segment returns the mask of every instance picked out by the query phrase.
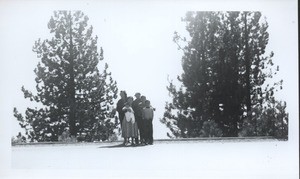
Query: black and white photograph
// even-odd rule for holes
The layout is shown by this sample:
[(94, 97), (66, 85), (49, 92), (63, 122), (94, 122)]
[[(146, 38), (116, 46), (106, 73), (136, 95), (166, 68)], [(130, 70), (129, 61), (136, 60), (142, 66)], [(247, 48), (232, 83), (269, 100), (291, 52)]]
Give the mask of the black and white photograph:
[(0, 58), (1, 62), (0, 130), (1, 149), (0, 154), (0, 178), (201, 178), (274, 179), (299, 179), (299, 99), (298, 4), (296, 0), (240, 1), (233, 0), (225, 1), (216, 0), (182, 1), (89, 0), (37, 1), (1, 0), (0, 5)]

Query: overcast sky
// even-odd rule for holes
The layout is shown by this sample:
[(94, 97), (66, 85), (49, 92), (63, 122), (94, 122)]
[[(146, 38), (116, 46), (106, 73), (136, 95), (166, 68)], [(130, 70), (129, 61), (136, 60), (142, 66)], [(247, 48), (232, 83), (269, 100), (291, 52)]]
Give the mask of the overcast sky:
[(25, 3), (20, 1), (0, 1), (0, 30), (1, 94), (0, 98), (1, 104), (1, 132), (10, 135), (16, 135), (20, 128), (16, 120), (13, 116), (13, 107), (17, 107), (23, 113), (26, 107), (33, 104), (24, 99), (21, 89), (22, 84), (29, 90), (35, 91), (35, 75), (33, 71), (39, 61), (32, 49), (33, 44), (38, 38), (45, 39), (50, 37), (47, 24), (54, 10), (82, 10), (89, 18), (88, 24), (94, 27), (93, 34), (99, 36), (98, 45), (104, 49), (104, 62), (108, 63), (113, 78), (117, 81), (119, 90), (126, 90), (128, 94), (133, 96), (135, 92), (140, 92), (148, 98), (156, 109), (154, 123), (154, 138), (166, 138), (167, 129), (158, 121), (163, 115), (165, 102), (170, 100), (166, 87), (168, 83), (168, 77), (175, 80), (177, 75), (181, 75), (181, 58), (182, 54), (172, 40), (175, 30), (186, 36), (185, 25), (181, 20), (187, 10), (250, 10), (261, 11), (269, 24), (270, 41), (267, 50), (275, 52), (274, 62), (281, 67), (277, 78), (284, 80), (283, 91), (277, 94), (278, 98), (287, 101), (287, 109), (290, 115), (291, 130), (295, 132), (298, 121), (298, 66), (297, 5), (295, 0), (283, 1), (276, 1), (253, 2), (241, 1), (228, 1), (224, 3), (220, 1), (192, 1), (188, 3), (181, 1), (149, 2), (127, 1), (123, 2), (119, 1), (110, 2), (106, 1), (29, 1)]

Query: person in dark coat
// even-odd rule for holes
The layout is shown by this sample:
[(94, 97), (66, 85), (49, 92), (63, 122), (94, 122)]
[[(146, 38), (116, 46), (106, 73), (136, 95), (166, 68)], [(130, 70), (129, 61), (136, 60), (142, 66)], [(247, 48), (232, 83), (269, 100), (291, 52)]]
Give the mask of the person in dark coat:
[[(123, 107), (124, 107), (127, 101), (127, 95), (125, 91), (120, 91), (120, 94), (121, 98), (117, 103), (117, 105), (116, 110), (117, 110), (120, 123), (121, 128), (122, 130), (122, 125), (125, 114), (125, 111), (123, 111)], [(125, 137), (124, 140), (123, 144), (125, 145), (126, 139), (125, 141)]]
[(120, 124), (122, 127), (122, 122), (124, 118), (125, 114), (126, 113), (122, 110), (125, 105), (125, 104), (127, 101), (127, 95), (125, 91), (121, 91), (120, 93), (121, 99), (117, 102), (117, 106), (116, 111), (117, 109), (119, 120), (120, 120)]
[(142, 109), (141, 105), (142, 101), (141, 99), (141, 95), (138, 91), (135, 95), (136, 99), (133, 101), (132, 106), (132, 107), (134, 111), (135, 120), (136, 120), (139, 132), (139, 138), (138, 136), (135, 140), (136, 144), (139, 144), (140, 141), (142, 143), (144, 140), (144, 133), (142, 121)]
[(145, 144), (149, 144), (152, 145), (153, 143), (153, 125), (154, 109), (155, 108), (151, 107), (150, 102), (149, 100), (146, 100), (145, 103), (146, 106), (143, 108), (142, 115), (143, 120), (144, 124), (145, 140)]

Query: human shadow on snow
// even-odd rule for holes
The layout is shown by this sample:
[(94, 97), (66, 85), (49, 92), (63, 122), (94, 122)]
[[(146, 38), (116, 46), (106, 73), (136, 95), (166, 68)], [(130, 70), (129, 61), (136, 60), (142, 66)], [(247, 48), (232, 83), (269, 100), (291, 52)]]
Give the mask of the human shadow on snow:
[(123, 144), (118, 144), (116, 145), (102, 146), (98, 147), (101, 148), (127, 148), (140, 147), (144, 147), (147, 145), (132, 145), (126, 146)]

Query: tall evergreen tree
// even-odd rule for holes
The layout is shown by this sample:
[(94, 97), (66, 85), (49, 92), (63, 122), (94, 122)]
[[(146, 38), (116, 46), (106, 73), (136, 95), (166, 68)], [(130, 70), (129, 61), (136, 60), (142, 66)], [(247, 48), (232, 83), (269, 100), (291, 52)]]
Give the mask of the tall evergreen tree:
[[(166, 104), (166, 111), (164, 117), (161, 121), (168, 126), (176, 137), (194, 137), (201, 136), (201, 130), (204, 121), (212, 121), (214, 122), (215, 118), (212, 106), (213, 102), (212, 97), (216, 90), (216, 85), (215, 70), (217, 58), (217, 47), (219, 47), (222, 39), (220, 35), (220, 17), (218, 13), (202, 12), (196, 13), (188, 12), (184, 20), (187, 24), (186, 28), (192, 38), (188, 44), (184, 49), (184, 55), (182, 59), (182, 67), (184, 72), (178, 79), (183, 85), (178, 91), (174, 85), (171, 82), (168, 89), (173, 98), (172, 104)], [(176, 34), (174, 38), (175, 42), (181, 37)], [(214, 124), (210, 122), (209, 124)]]
[(36, 96), (22, 86), (24, 97), (42, 104), (44, 108), (27, 108), (25, 118), (14, 108), (14, 114), (21, 126), (26, 129), (26, 133), (31, 140), (42, 141), (57, 140), (59, 135), (68, 127), (72, 136), (76, 136), (79, 133), (88, 133), (89, 137), (95, 137), (98, 139), (106, 140), (113, 131), (116, 126), (110, 118), (110, 111), (109, 107), (113, 105), (113, 101), (117, 96), (117, 90), (116, 82), (112, 79), (111, 74), (108, 70), (108, 64), (102, 65), (103, 70), (102, 74), (98, 69), (99, 63), (103, 58), (103, 52), (102, 48), (98, 49), (97, 42), (98, 38), (92, 36), (93, 31), (93, 27), (88, 25), (88, 17), (80, 11), (71, 12), (65, 11), (55, 11), (48, 24), (49, 32), (55, 36), (50, 39), (36, 41), (33, 50), (41, 60), (34, 71), (36, 75), (36, 88), (37, 92)]
[[(257, 122), (253, 115), (253, 110), (258, 108), (262, 109), (270, 103), (269, 96), (273, 95), (277, 87), (281, 88), (282, 81), (273, 85), (266, 84), (266, 80), (273, 77), (274, 71), (272, 59), (273, 51), (270, 56), (265, 56), (265, 49), (268, 42), (269, 33), (267, 32), (268, 24), (261, 20), (261, 12), (188, 12), (184, 20), (187, 24), (186, 28), (191, 38), (186, 47), (182, 48), (184, 52), (182, 60), (183, 73), (179, 79), (182, 85), (178, 91), (171, 82), (168, 89), (173, 98), (173, 102), (166, 105), (166, 111), (161, 121), (167, 125), (175, 136), (186, 137), (190, 137), (201, 136), (205, 130), (211, 128), (206, 125), (211, 125), (218, 130), (221, 128), (223, 136), (237, 136), (242, 126), (243, 122), (247, 120), (254, 124), (254, 131), (257, 131)], [(177, 45), (179, 40), (184, 39), (176, 33), (174, 39)], [(221, 135), (220, 132), (213, 131), (212, 133)], [(207, 123), (203, 126), (204, 121), (211, 121)]]

